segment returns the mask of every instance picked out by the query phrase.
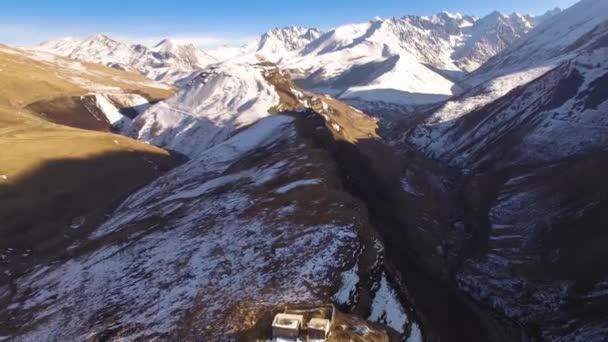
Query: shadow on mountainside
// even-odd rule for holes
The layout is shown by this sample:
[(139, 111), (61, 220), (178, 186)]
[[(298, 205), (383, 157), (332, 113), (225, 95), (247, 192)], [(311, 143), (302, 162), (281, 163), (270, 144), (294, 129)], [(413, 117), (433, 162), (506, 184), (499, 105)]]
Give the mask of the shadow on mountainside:
[[(382, 238), (385, 246), (387, 259), (400, 274), (406, 288), (408, 300), (413, 303), (416, 317), (422, 325), (425, 338), (430, 341), (464, 341), (468, 340), (497, 341), (527, 340), (526, 334), (519, 325), (470, 300), (466, 295), (458, 291), (452, 283), (442, 275), (445, 261), (435, 251), (436, 237), (425, 231), (418, 229), (420, 212), (439, 212), (447, 208), (438, 208), (438, 199), (434, 197), (420, 198), (407, 193), (401, 189), (401, 174), (407, 166), (407, 161), (394, 153), (392, 149), (377, 138), (361, 139), (353, 144), (337, 137), (328, 130), (319, 130), (318, 125), (324, 125), (324, 120), (319, 114), (308, 120), (317, 129), (311, 129), (316, 144), (330, 152), (338, 165), (344, 187), (349, 192), (365, 202), (370, 213), (370, 220)], [(436, 218), (446, 223), (448, 218)]]
[(35, 265), (53, 260), (65, 254), (68, 247), (76, 241), (86, 237), (95, 227), (106, 219), (106, 215), (128, 195), (178, 164), (177, 158), (159, 154), (132, 151), (107, 153), (85, 159), (62, 159), (46, 162), (34, 170), (18, 178), (0, 179), (0, 233), (3, 237), (0, 241), (0, 284), (6, 284)]
[(98, 107), (96, 103), (96, 99), (94, 95), (86, 95), (84, 96), (64, 96), (42, 100), (29, 104), (26, 108), (36, 113), (46, 120), (57, 124), (89, 130), (104, 132), (111, 132), (112, 125), (104, 114)]
[[(608, 184), (602, 174), (608, 167), (608, 154), (600, 150), (551, 162), (528, 164), (505, 169), (491, 162), (476, 174), (467, 176), (416, 151), (394, 151), (377, 139), (365, 139), (353, 144), (340, 141), (321, 141), (332, 152), (341, 168), (346, 188), (367, 203), (374, 225), (384, 240), (387, 255), (402, 275), (415, 308), (424, 327), (425, 337), (431, 340), (486, 340), (493, 341), (534, 340), (547, 329), (557, 336), (572, 333), (583, 324), (600, 325), (605, 314), (605, 297), (598, 297), (591, 301), (587, 296), (608, 272), (608, 255), (604, 246), (608, 240), (605, 230)], [(522, 326), (505, 318), (488, 306), (500, 293), (490, 292), (479, 302), (458, 289), (453, 275), (462, 271), (466, 261), (475, 264), (477, 256), (486, 257), (490, 250), (490, 211), (497, 202), (501, 192), (509, 188), (506, 183), (512, 179), (527, 179), (510, 192), (513, 197), (528, 193), (538, 193), (543, 199), (525, 210), (536, 210), (537, 215), (515, 225), (534, 227), (518, 253), (539, 261), (516, 266), (517, 273), (547, 287), (570, 280), (574, 285), (559, 313), (547, 312)], [(416, 191), (404, 191), (402, 181), (408, 172), (419, 182)], [(520, 289), (518, 296), (535, 296), (533, 290)], [(485, 273), (477, 273), (482, 282), (494, 280)], [(565, 317), (580, 317), (580, 321), (567, 325)], [(465, 224), (462, 232), (456, 223)]]

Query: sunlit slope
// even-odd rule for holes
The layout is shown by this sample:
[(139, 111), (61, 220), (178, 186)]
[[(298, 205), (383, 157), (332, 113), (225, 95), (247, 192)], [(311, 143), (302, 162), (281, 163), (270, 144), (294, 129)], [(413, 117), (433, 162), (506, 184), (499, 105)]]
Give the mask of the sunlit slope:
[(139, 93), (151, 99), (165, 98), (172, 93), (172, 89), (151, 82), (140, 76), (95, 65), (76, 64), (54, 58), (46, 62), (40, 55), (32, 55), (23, 51), (0, 46), (0, 204), (0, 233), (4, 237), (0, 243), (0, 250), (7, 252), (2, 263), (1, 283), (37, 263), (63, 255), (68, 246), (101, 221), (109, 210), (132, 191), (152, 180), (163, 171), (174, 165), (174, 158), (165, 150), (114, 134), (77, 129), (49, 122), (44, 117), (25, 108), (29, 103), (65, 96), (79, 96), (98, 89)]

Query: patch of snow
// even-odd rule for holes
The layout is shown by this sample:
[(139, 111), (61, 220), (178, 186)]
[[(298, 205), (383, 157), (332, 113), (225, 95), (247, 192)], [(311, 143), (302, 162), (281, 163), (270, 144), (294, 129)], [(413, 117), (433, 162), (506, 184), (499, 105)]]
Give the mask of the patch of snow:
[(407, 178), (407, 176), (401, 178), (401, 188), (405, 191), (415, 196), (420, 196), (423, 194), (418, 191), (417, 192), (415, 185), (411, 183), (413, 182)]
[(120, 108), (129, 108), (134, 110), (138, 114), (145, 112), (151, 105), (148, 100), (144, 97), (138, 94), (130, 93), (108, 93), (104, 95), (110, 100), (115, 103), (119, 104)]
[(290, 183), (279, 188), (275, 191), (278, 193), (284, 194), (294, 189), (299, 187), (317, 185), (321, 184), (321, 181), (318, 179), (306, 179), (304, 180), (300, 180)]
[[(210, 149), (198, 159), (194, 159), (170, 171), (131, 195), (116, 210), (109, 219), (89, 236), (90, 240), (103, 242), (117, 232), (129, 233), (129, 241), (95, 245), (95, 249), (83, 251), (71, 259), (36, 269), (14, 281), (16, 290), (7, 309), (10, 316), (16, 319), (28, 317), (29, 327), (13, 340), (79, 340), (107, 331), (110, 327), (138, 326), (122, 337), (129, 340), (148, 339), (174, 332), (183, 318), (194, 313), (199, 320), (219, 329), (205, 332), (205, 340), (220, 340), (241, 330), (243, 325), (229, 326), (226, 320), (237, 306), (249, 314), (257, 314), (282, 303), (328, 301), (326, 289), (338, 284), (340, 268), (354, 259), (359, 248), (357, 229), (347, 218), (331, 217), (325, 222), (303, 225), (293, 223), (291, 214), (297, 210), (304, 214), (312, 204), (308, 199), (295, 200), (285, 208), (256, 208), (253, 218), (248, 210), (262, 198), (273, 198), (273, 189), (259, 185), (284, 172), (286, 177), (302, 176), (302, 171), (289, 166), (300, 161), (303, 151), (295, 137), (293, 117), (277, 115), (266, 118)], [(230, 166), (252, 150), (268, 149), (263, 161), (258, 161), (247, 170), (234, 172), (238, 177), (230, 177)], [(195, 195), (218, 184), (232, 185), (219, 187), (216, 194)], [(135, 225), (147, 225), (139, 230), (128, 232)], [(182, 189), (196, 189), (185, 197)], [(260, 197), (259, 191), (266, 191), (266, 196)], [(282, 153), (281, 158), (274, 158), (275, 153)], [(92, 322), (85, 328), (83, 321)]]
[(399, 332), (404, 333), (404, 328), (408, 321), (408, 318), (398, 296), (397, 292), (392, 288), (387, 279), (385, 274), (383, 274), (381, 280), (379, 289), (376, 292), (372, 304), (372, 311), (368, 319), (371, 321), (385, 324)]
[(111, 124), (115, 125), (121, 122), (130, 121), (130, 119), (122, 114), (118, 108), (103, 95), (99, 94), (94, 94), (95, 98), (97, 107), (101, 110)]
[(407, 339), (406, 341), (409, 342), (422, 342), (424, 341), (421, 330), (418, 324), (414, 322), (413, 321), (411, 328), (410, 334)]
[(351, 270), (346, 271), (341, 274), (341, 284), (339, 290), (333, 295), (332, 299), (337, 303), (343, 305), (349, 306), (353, 304), (357, 297), (358, 286), (359, 282), (358, 270), (358, 266), (356, 263)]

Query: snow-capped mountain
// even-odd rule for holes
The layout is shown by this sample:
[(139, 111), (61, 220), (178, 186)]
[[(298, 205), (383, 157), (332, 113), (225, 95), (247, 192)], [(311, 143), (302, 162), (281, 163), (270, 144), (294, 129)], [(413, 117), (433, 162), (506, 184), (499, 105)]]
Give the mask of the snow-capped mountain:
[(456, 65), (461, 69), (468, 72), (475, 70), (489, 59), (517, 41), (533, 28), (536, 21), (531, 16), (514, 13), (510, 15), (504, 15), (498, 12), (494, 12), (476, 21), (470, 26), (461, 27), (463, 36), (462, 44), (455, 49), (452, 55)]
[(242, 62), (254, 63), (258, 61), (266, 61), (274, 63), (291, 58), (299, 53), (301, 49), (321, 36), (323, 33), (320, 29), (295, 26), (289, 26), (281, 28), (274, 28), (264, 33), (258, 38), (239, 47), (222, 46), (209, 50), (208, 53), (218, 59), (223, 61), (230, 60), (238, 60)]
[(537, 25), (546, 20), (562, 12), (562, 9), (558, 7), (553, 8), (555, 9), (549, 10), (542, 15), (536, 16), (534, 18), (535, 24)]
[(125, 70), (135, 71), (155, 80), (167, 83), (173, 83), (195, 71), (210, 64), (217, 62), (217, 59), (205, 53), (191, 44), (183, 44), (167, 39), (162, 41), (152, 48), (137, 44), (132, 45), (115, 40), (105, 35), (99, 34), (83, 40), (69, 38), (43, 43), (39, 48), (45, 51), (83, 61), (101, 64)]
[(199, 49), (192, 44), (184, 44), (176, 42), (170, 39), (164, 39), (156, 45), (150, 50), (160, 62), (162, 62), (165, 67), (177, 67), (178, 69), (201, 68), (210, 64), (216, 62), (216, 58)]
[(443, 12), (431, 17), (409, 16), (387, 19), (376, 18), (367, 23), (340, 26), (326, 33), (314, 28), (293, 27), (275, 28), (240, 48), (218, 48), (205, 53), (190, 45), (181, 45), (167, 40), (152, 49), (139, 45), (124, 44), (102, 35), (95, 36), (81, 42), (71, 39), (48, 42), (41, 47), (45, 50), (78, 59), (135, 70), (157, 80), (174, 83), (188, 76), (189, 72), (214, 62), (237, 59), (251, 63), (262, 60), (278, 63), (282, 69), (290, 71), (304, 88), (332, 94), (344, 99), (415, 105), (439, 102), (461, 92), (457, 82), (464, 74), (475, 69), (497, 53), (516, 41), (533, 27), (535, 21), (532, 17), (516, 14), (506, 16), (496, 12), (481, 19), (457, 13)]
[(205, 71), (201, 74), (175, 96), (167, 100), (158, 103), (137, 118), (132, 128), (137, 139), (178, 151), (193, 158), (212, 146), (225, 140), (236, 130), (269, 115), (269, 109), (279, 103), (279, 98), (271, 85), (264, 79), (262, 67), (239, 63), (237, 64), (227, 64)]
[(481, 19), (457, 13), (444, 12), (437, 15), (428, 17), (410, 16), (399, 18), (383, 19), (377, 18), (367, 23), (342, 26), (328, 32), (302, 49), (298, 56), (284, 60), (279, 64), (283, 68), (291, 71), (303, 87), (334, 94), (343, 99), (357, 99), (375, 102), (379, 101), (409, 105), (426, 104), (441, 101), (461, 92), (457, 82), (464, 74), (475, 69), (491, 57), (519, 39), (534, 26), (533, 17), (516, 14), (506, 16), (496, 12)]
[(320, 30), (314, 28), (294, 27), (275, 28), (265, 33), (257, 40), (252, 44), (255, 49), (255, 54), (260, 56), (272, 62), (276, 62), (281, 59), (288, 58), (291, 53), (298, 51), (318, 38), (324, 33)]
[[(453, 128), (477, 112), (483, 112), (489, 105), (500, 101), (516, 92), (516, 88), (525, 86), (536, 79), (542, 78), (551, 79), (550, 75), (557, 72), (564, 64), (593, 63), (588, 69), (597, 69), (600, 74), (603, 67), (601, 55), (608, 17), (608, 3), (597, 0), (585, 0), (545, 21), (527, 35), (525, 39), (494, 57), (478, 70), (467, 77), (461, 84), (473, 86), (460, 96), (444, 103), (424, 120), (424, 124), (417, 127), (409, 138), (418, 148), (435, 157), (442, 159), (442, 155), (460, 159), (459, 165), (467, 164), (473, 161), (464, 157), (471, 155), (460, 153), (463, 147), (447, 136), (468, 140), (461, 143), (474, 148), (480, 148), (481, 144), (473, 144), (471, 140), (476, 136), (485, 139), (490, 137), (478, 131), (470, 137)], [(574, 111), (583, 118), (589, 118), (580, 107)], [(447, 153), (444, 148), (448, 146), (460, 152)], [(487, 121), (486, 125), (500, 125), (499, 121)], [(557, 88), (557, 84), (543, 86), (548, 90)], [(491, 127), (486, 132), (498, 133), (497, 127)], [(574, 108), (568, 109), (564, 108), (563, 112), (572, 115)], [(574, 87), (575, 83), (571, 85), (566, 80), (564, 87)], [(506, 111), (501, 111), (503, 117), (510, 118)], [(588, 70), (581, 70), (578, 74), (585, 75)], [(574, 29), (565, 29), (565, 23)], [(596, 72), (591, 72), (588, 77), (592, 77)]]
[[(584, 0), (570, 8), (544, 20), (521, 41), (501, 52), (464, 80), (471, 88), (461, 95), (418, 117), (415, 124), (406, 128), (403, 145), (464, 174), (454, 190), (459, 196), (470, 197), (466, 228), (471, 240), (463, 244), (480, 252), (454, 271), (459, 287), (478, 300), (523, 323), (539, 326), (542, 338), (549, 340), (601, 340), (608, 330), (593, 308), (605, 301), (607, 267), (603, 260), (607, 255), (585, 249), (593, 240), (606, 238), (600, 227), (604, 226), (608, 185), (601, 174), (608, 152), (608, 122), (605, 114), (608, 110), (608, 59), (608, 3), (602, 0)], [(404, 175), (404, 183), (411, 184), (415, 177)], [(583, 265), (587, 262), (598, 265), (592, 270)]]
[(542, 65), (555, 65), (564, 60), (576, 55), (577, 43), (578, 39), (593, 38), (592, 30), (607, 20), (608, 3), (604, 1), (590, 0), (582, 0), (566, 10), (555, 13), (544, 20), (523, 39), (490, 60), (481, 68), (474, 73), (471, 83), (475, 83), (506, 74), (528, 69)]

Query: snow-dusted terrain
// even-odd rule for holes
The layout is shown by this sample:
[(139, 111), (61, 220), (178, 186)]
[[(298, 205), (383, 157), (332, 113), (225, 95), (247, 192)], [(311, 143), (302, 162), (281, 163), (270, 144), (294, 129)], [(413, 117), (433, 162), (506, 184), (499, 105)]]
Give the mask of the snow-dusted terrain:
[(187, 76), (196, 70), (218, 61), (216, 58), (202, 51), (191, 44), (183, 44), (167, 39), (160, 42), (152, 48), (136, 44), (132, 45), (115, 40), (105, 35), (99, 34), (83, 40), (68, 38), (45, 42), (38, 49), (78, 60), (101, 64), (124, 70), (136, 71), (157, 81), (168, 83), (173, 83)]
[[(608, 20), (608, 8), (604, 2), (586, 0), (561, 13), (575, 27), (588, 29), (572, 31), (567, 35), (558, 34), (564, 23), (549, 18), (529, 34), (522, 46), (536, 46), (534, 52), (545, 51), (545, 54), (535, 59), (526, 59), (526, 63), (497, 63), (501, 60), (511, 60), (521, 53), (522, 48), (509, 49), (497, 56), (466, 81), (474, 84), (492, 74), (498, 75), (474, 87), (462, 95), (447, 102), (437, 109), (409, 133), (406, 139), (428, 155), (453, 165), (472, 168), (490, 158), (505, 157), (506, 152), (511, 163), (552, 160), (604, 146), (605, 109), (601, 99), (596, 98), (605, 77), (607, 47), (602, 42), (608, 33), (605, 26), (593, 27), (603, 20)], [(518, 139), (508, 141), (510, 135), (517, 134)], [(551, 40), (557, 34), (564, 37), (559, 40)], [(495, 149), (506, 150), (499, 153)]]
[(132, 133), (137, 139), (178, 151), (191, 157), (195, 157), (208, 148), (227, 139), (235, 131), (269, 115), (269, 109), (279, 103), (279, 98), (274, 89), (263, 76), (264, 67), (238, 63), (228, 63), (216, 68), (208, 69), (198, 76), (189, 87), (184, 88), (175, 96), (153, 106), (137, 118), (131, 127)]
[[(0, 317), (10, 317), (10, 323), (25, 327), (10, 337), (19, 340), (121, 337), (129, 339), (185, 339), (204, 336), (212, 340), (233, 339), (279, 304), (333, 302), (407, 335), (412, 342), (422, 340), (425, 326), (418, 324), (404, 301), (406, 292), (382, 266), (372, 271), (362, 255), (370, 252), (379, 264), (384, 246), (370, 244), (369, 228), (383, 232), (401, 248), (426, 275), (473, 298), (483, 328), (498, 315), (514, 321), (497, 319), (506, 337), (527, 336), (559, 341), (602, 341), (608, 334), (604, 308), (608, 295), (606, 236), (608, 184), (603, 174), (608, 163), (608, 1), (583, 0), (569, 9), (551, 11), (541, 17), (494, 12), (482, 18), (447, 12), (425, 17), (375, 18), (365, 23), (344, 25), (327, 31), (298, 27), (274, 29), (241, 48), (219, 48), (206, 53), (166, 40), (152, 48), (120, 43), (101, 35), (82, 41), (68, 39), (46, 43), (41, 49), (72, 58), (132, 70), (181, 87), (175, 96), (152, 105), (143, 98), (106, 89), (93, 92), (96, 107), (125, 135), (184, 154), (190, 160), (130, 196), (86, 239), (71, 246), (65, 259), (33, 270), (10, 287), (0, 287), (0, 298), (9, 302)], [(380, 120), (389, 133), (378, 137), (378, 121), (336, 99), (397, 114)], [(383, 206), (375, 219), (394, 226), (372, 226), (368, 215), (378, 214), (374, 206)], [(119, 108), (135, 108), (137, 116), (132, 121)], [(419, 313), (426, 321), (438, 316)], [(37, 50), (38, 58), (53, 58)], [(400, 260), (389, 260), (399, 269)]]
[(98, 35), (82, 41), (69, 38), (44, 43), (41, 49), (69, 57), (138, 71), (154, 79), (183, 86), (183, 82), (193, 71), (210, 64), (228, 60), (253, 63), (262, 60), (278, 63), (282, 69), (290, 71), (305, 88), (338, 96), (345, 99), (413, 106), (438, 102), (460, 92), (457, 82), (465, 74), (474, 70), (490, 58), (517, 41), (539, 21), (530, 16), (517, 14), (505, 15), (495, 12), (481, 19), (458, 13), (443, 12), (437, 15), (425, 17), (414, 16), (386, 19), (376, 18), (366, 23), (344, 25), (326, 32), (313, 28), (293, 27), (275, 28), (265, 33), (259, 38), (239, 48), (222, 47), (203, 52), (191, 45), (180, 45), (167, 39), (151, 49), (138, 45), (130, 45), (116, 41), (104, 35)]
[(296, 54), (306, 46), (320, 37), (323, 33), (322, 31), (314, 28), (294, 27), (287, 27), (283, 28), (275, 28), (265, 33), (258, 39), (248, 44), (245, 49), (251, 49), (258, 56), (264, 59), (275, 63), (281, 60), (288, 59), (294, 54)]
[[(30, 328), (15, 340), (82, 339), (116, 330), (124, 337), (177, 337), (179, 326), (192, 319), (206, 324), (182, 328), (212, 339), (228, 339), (230, 334), (245, 329), (242, 320), (245, 316), (255, 317), (265, 309), (286, 302), (324, 302), (342, 266), (350, 262), (357, 247), (357, 227), (336, 215), (325, 215), (305, 224), (298, 223), (297, 216), (315, 210), (339, 208), (339, 202), (323, 208), (321, 202), (314, 204), (306, 197), (299, 198), (294, 194), (281, 194), (274, 190), (318, 167), (307, 162), (306, 151), (296, 140), (292, 119), (282, 115), (266, 119), (210, 150), (204, 155), (174, 170), (131, 196), (112, 215), (111, 219), (90, 235), (90, 239), (72, 247), (73, 258), (63, 263), (40, 268), (17, 282), (18, 292), (12, 295), (13, 303), (6, 309), (16, 322), (21, 322)], [(253, 151), (264, 152), (265, 157), (241, 170), (235, 167), (240, 159), (243, 163)], [(128, 241), (115, 239), (121, 235), (129, 237)], [(244, 314), (233, 314), (234, 309)]]
[(532, 17), (515, 14), (509, 16), (493, 13), (481, 19), (461, 14), (445, 12), (429, 17), (407, 16), (400, 18), (385, 19), (377, 18), (367, 23), (344, 25), (329, 31), (303, 48), (298, 56), (281, 61), (280, 66), (291, 71), (304, 87), (334, 94), (344, 99), (358, 99), (370, 102), (381, 102), (414, 105), (438, 102), (460, 92), (457, 82), (464, 74), (475, 69), (491, 57), (519, 39), (533, 27), (534, 21)]
[[(564, 11), (544, 20), (520, 42), (498, 54), (463, 81), (463, 86), (471, 89), (422, 115), (418, 123), (401, 133), (401, 142), (435, 160), (454, 168), (467, 175), (460, 186), (473, 203), (474, 224), (463, 228), (483, 242), (479, 256), (469, 259), (456, 272), (459, 286), (475, 298), (524, 323), (543, 325), (540, 334), (548, 340), (602, 340), (599, 336), (606, 336), (607, 326), (598, 322), (591, 310), (604, 299), (587, 302), (589, 312), (579, 306), (580, 296), (586, 296), (590, 288), (601, 285), (605, 255), (582, 247), (606, 236), (598, 230), (604, 223), (606, 184), (600, 175), (608, 148), (608, 94), (606, 90), (608, 83), (608, 3), (600, 0), (585, 0)], [(598, 264), (596, 271), (588, 269), (585, 262)], [(581, 311), (590, 316), (583, 320)]]

